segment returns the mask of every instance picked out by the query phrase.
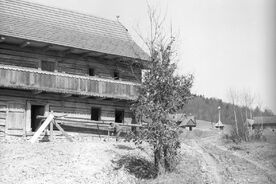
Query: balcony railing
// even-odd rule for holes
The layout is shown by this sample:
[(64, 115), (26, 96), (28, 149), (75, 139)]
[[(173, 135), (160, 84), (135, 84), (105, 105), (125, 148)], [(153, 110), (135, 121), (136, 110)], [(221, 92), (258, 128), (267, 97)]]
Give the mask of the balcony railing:
[(2, 87), (42, 91), (59, 93), (101, 97), (106, 98), (112, 98), (129, 100), (133, 100), (137, 98), (139, 84), (130, 82), (112, 80), (95, 77), (88, 77), (68, 74), (52, 72), (42, 71), (34, 69), (29, 69), (10, 66), (4, 65), (0, 65), (0, 86)]

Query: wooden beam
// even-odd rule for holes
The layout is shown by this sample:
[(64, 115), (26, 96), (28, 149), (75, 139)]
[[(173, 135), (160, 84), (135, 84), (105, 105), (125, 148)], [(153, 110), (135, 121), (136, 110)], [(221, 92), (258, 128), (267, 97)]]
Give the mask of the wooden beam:
[(73, 95), (71, 94), (63, 94), (62, 97), (67, 98), (67, 97), (71, 97)]
[(33, 94), (36, 95), (42, 93), (42, 90), (36, 90), (32, 91)]
[(96, 54), (92, 54), (93, 57), (100, 58), (107, 56), (109, 54), (103, 54), (99, 53), (101, 54), (98, 53)]
[(28, 41), (23, 42), (20, 46), (21, 48), (29, 46), (31, 43)]
[(53, 141), (53, 121), (51, 121), (50, 124), (50, 141)]
[(3, 42), (5, 42), (6, 38), (4, 37), (0, 37), (0, 43)]
[(81, 57), (86, 58), (84, 57), (89, 57), (90, 56), (90, 52), (86, 52), (82, 54), (81, 53)]
[(90, 96), (83, 95), (85, 96), (80, 96), (80, 98), (85, 99), (89, 97)]
[(109, 98), (105, 97), (98, 97), (97, 99), (101, 100), (105, 100)]
[(63, 51), (61, 51), (61, 54), (64, 56), (68, 54), (72, 53), (73, 49), (69, 48), (71, 49), (67, 49)]
[(53, 46), (54, 45), (50, 44), (45, 46), (41, 49), (44, 51), (45, 52), (51, 49)]
[(68, 135), (62, 128), (59, 124), (54, 121), (56, 120), (53, 120), (53, 121), (55, 125), (62, 133), (70, 142), (73, 142), (73, 138), (72, 140), (71, 136)]
[(49, 124), (52, 120), (53, 122), (54, 115), (51, 113), (40, 127), (30, 140), (31, 143), (34, 143), (43, 131)]

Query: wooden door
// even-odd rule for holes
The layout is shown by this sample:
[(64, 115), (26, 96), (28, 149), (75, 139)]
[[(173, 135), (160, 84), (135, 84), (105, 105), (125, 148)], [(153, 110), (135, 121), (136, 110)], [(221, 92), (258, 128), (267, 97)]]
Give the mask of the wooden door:
[(7, 134), (16, 135), (21, 135), (24, 133), (25, 117), (25, 109), (23, 104), (13, 103), (9, 103), (11, 104), (8, 104), (7, 116), (6, 123), (6, 130)]

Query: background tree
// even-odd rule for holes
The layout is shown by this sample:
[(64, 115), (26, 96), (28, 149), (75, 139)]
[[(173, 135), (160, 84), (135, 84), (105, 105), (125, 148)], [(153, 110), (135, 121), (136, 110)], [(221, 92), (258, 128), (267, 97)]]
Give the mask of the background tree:
[(229, 89), (228, 93), (229, 95), (230, 101), (231, 99), (233, 109), (234, 117), (236, 132), (237, 136), (239, 137), (238, 121), (237, 118), (236, 104), (238, 103), (238, 98), (237, 91), (233, 90), (234, 89)]
[(183, 108), (185, 104), (191, 97), (190, 89), (192, 85), (193, 79), (193, 75), (179, 76), (175, 74), (176, 66), (173, 59), (175, 53), (173, 48), (175, 40), (173, 36), (167, 36), (163, 28), (163, 23), (164, 19), (160, 19), (156, 11), (149, 6), (148, 12), (150, 23), (150, 40), (145, 40), (150, 52), (150, 59), (149, 70), (145, 74), (140, 90), (138, 100), (133, 104), (132, 108), (139, 122), (147, 123), (146, 125), (140, 132), (138, 139), (148, 142), (153, 148), (155, 166), (159, 173), (163, 171), (170, 171), (174, 168), (177, 155), (177, 150), (180, 146), (179, 137), (179, 127), (172, 121), (168, 118), (169, 114), (174, 113)]

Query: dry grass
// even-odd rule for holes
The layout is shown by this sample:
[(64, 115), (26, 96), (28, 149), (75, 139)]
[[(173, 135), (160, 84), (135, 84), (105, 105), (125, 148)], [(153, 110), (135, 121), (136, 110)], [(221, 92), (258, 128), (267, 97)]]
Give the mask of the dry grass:
[[(26, 183), (30, 184), (43, 183), (108, 183), (116, 184), (123, 183), (183, 183), (191, 183), (191, 181), (202, 180), (202, 173), (200, 169), (200, 160), (190, 155), (184, 154), (181, 161), (175, 172), (157, 176), (156, 170), (154, 169), (151, 154), (151, 150), (147, 144), (137, 146), (133, 143), (123, 142), (115, 142), (115, 140), (106, 141), (101, 141), (97, 139), (84, 141), (75, 139), (75, 142), (71, 143), (65, 140), (53, 142), (43, 142), (32, 144), (21, 139), (12, 138), (8, 141), (2, 141), (0, 144), (0, 166), (1, 164), (0, 172), (1, 176), (0, 183), (6, 184), (19, 183)], [(192, 176), (197, 175), (197, 180)]]
[[(32, 144), (21, 139), (12, 137), (9, 141), (0, 141), (0, 183), (6, 184), (21, 183), (35, 184), (38, 183), (83, 183), (124, 184), (150, 183), (151, 184), (164, 183), (168, 184), (189, 183), (212, 183), (213, 181), (208, 170), (203, 164), (207, 165), (199, 154), (183, 144), (181, 151), (181, 159), (175, 171), (171, 173), (167, 173), (157, 176), (153, 166), (151, 149), (146, 143), (138, 146), (133, 143), (120, 141), (116, 143), (114, 139), (107, 141), (101, 141), (96, 138), (75, 138), (75, 142), (71, 143), (64, 140), (51, 143), (47, 142)], [(237, 144), (231, 143), (226, 144), (229, 151), (239, 153), (244, 156), (257, 162), (270, 170), (276, 170), (276, 145), (269, 142), (254, 142)], [(204, 131), (199, 129), (194, 131), (184, 131), (182, 138), (186, 143), (195, 139), (198, 141), (205, 140), (221, 146), (225, 146), (225, 142), (218, 141), (214, 140), (214, 135), (220, 135), (212, 130)], [(232, 157), (227, 164), (233, 164)], [(276, 135), (269, 135), (274, 138), (268, 140), (274, 140)]]

